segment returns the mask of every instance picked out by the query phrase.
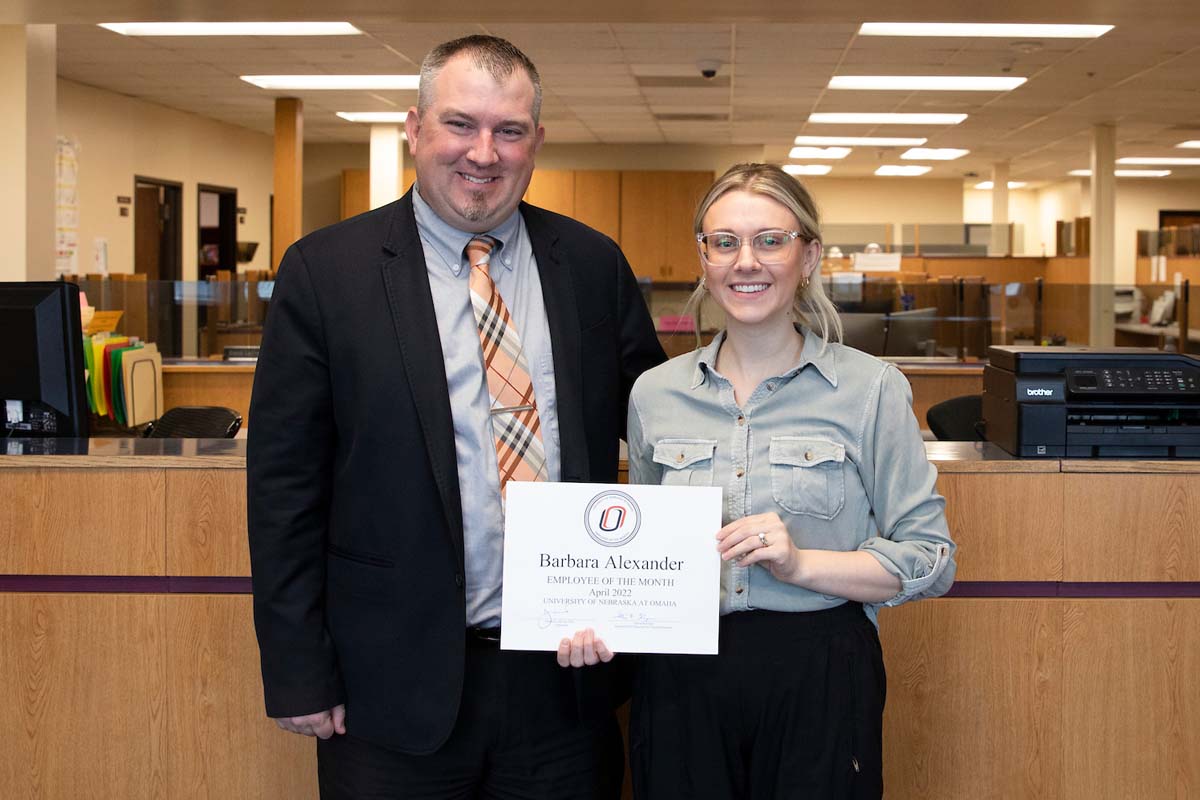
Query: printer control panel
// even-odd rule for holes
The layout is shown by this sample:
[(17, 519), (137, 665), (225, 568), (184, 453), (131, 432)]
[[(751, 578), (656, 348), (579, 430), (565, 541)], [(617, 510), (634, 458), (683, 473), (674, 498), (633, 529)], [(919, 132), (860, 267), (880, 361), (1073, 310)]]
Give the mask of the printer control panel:
[(1184, 367), (1149, 368), (1145, 367), (1124, 367), (1118, 368), (1100, 367), (1090, 368), (1068, 368), (1066, 372), (1067, 386), (1070, 393), (1076, 396), (1156, 396), (1189, 397), (1200, 396), (1200, 370)]

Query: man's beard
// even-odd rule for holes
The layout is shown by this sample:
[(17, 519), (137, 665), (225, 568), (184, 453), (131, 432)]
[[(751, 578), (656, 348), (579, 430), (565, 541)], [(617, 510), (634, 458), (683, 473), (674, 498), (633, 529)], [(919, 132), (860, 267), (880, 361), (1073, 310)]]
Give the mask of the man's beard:
[(473, 222), (479, 221), (486, 218), (492, 210), (487, 203), (486, 198), (481, 195), (472, 195), (461, 211), (463, 218)]

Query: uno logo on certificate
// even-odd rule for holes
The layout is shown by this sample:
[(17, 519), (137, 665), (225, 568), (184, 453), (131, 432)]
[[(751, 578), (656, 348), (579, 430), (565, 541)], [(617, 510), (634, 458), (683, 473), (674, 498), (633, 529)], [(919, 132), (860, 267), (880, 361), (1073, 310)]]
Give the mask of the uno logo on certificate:
[(595, 542), (608, 547), (618, 547), (626, 544), (634, 538), (640, 528), (641, 520), (641, 510), (630, 495), (617, 491), (606, 491), (599, 494), (591, 500), (586, 509), (584, 522), (586, 531)]

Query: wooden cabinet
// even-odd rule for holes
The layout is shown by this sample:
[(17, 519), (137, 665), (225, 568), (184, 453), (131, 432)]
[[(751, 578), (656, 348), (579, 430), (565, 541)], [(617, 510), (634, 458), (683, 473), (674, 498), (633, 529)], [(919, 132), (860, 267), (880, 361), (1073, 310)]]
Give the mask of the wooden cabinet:
[(691, 281), (699, 275), (698, 257), (691, 225), (696, 206), (714, 179), (711, 171), (626, 171), (621, 173), (620, 243), (636, 274), (658, 281)]

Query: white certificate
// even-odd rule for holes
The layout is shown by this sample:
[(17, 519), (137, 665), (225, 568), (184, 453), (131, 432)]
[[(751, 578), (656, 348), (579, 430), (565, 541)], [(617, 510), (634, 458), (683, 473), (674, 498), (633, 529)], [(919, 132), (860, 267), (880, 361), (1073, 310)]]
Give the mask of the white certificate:
[(562, 638), (591, 627), (613, 652), (717, 654), (720, 560), (714, 535), (721, 525), (721, 487), (702, 487), (526, 482), (510, 482), (507, 486), (504, 556), (501, 648), (523, 650), (556, 650)]

